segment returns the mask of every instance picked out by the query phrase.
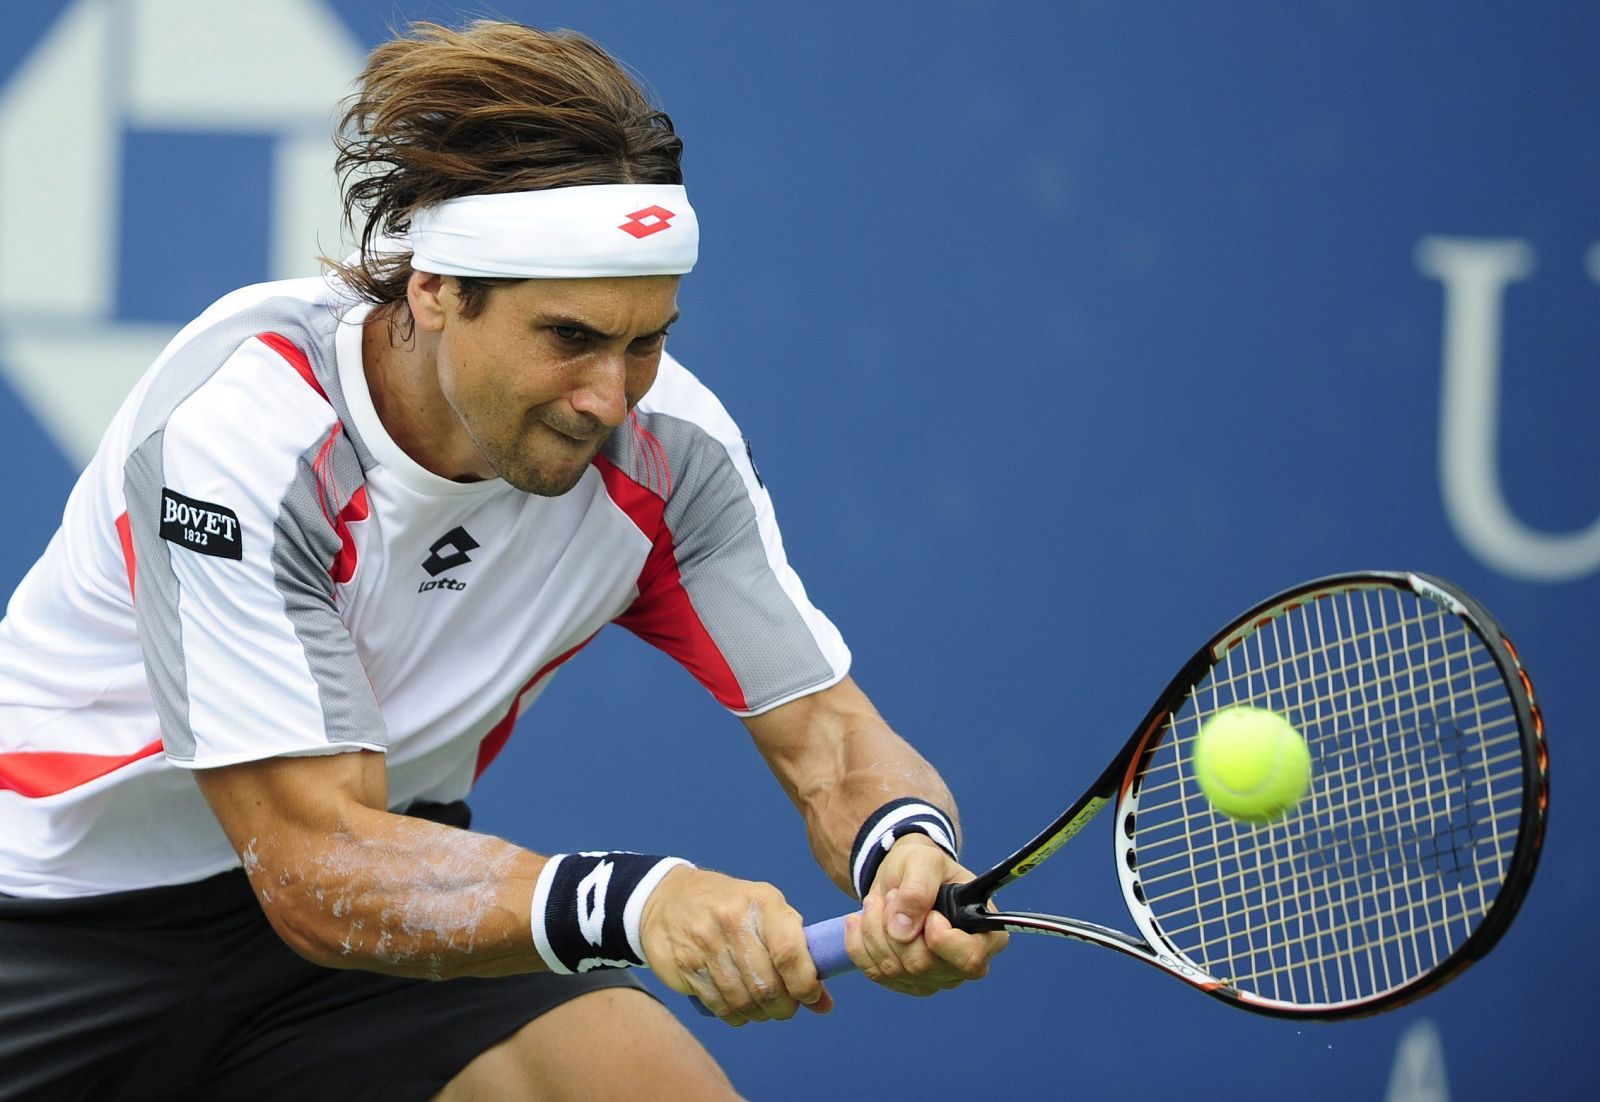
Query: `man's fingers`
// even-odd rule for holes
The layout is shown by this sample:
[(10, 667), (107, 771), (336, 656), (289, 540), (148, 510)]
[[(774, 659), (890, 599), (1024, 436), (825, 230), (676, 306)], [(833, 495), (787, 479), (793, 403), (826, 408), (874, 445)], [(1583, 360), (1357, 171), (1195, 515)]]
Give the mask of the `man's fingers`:
[(737, 1027), (748, 1023), (743, 1015), (733, 1011), (722, 991), (712, 976), (708, 967), (703, 966), (695, 970), (679, 972), (679, 976), (689, 989), (687, 993), (691, 994), (705, 1007), (707, 1011), (727, 1024)]
[(803, 1003), (825, 1013), (833, 1004), (822, 987), (806, 945), (801, 918), (771, 885), (742, 881), (705, 870), (674, 870), (663, 879), (649, 900), (639, 923), (645, 958), (669, 986), (695, 995), (710, 1012), (730, 1024), (791, 1018)]
[(947, 855), (929, 843), (923, 843), (920, 836), (911, 836), (917, 839), (917, 844), (908, 844), (890, 856), (899, 859), (904, 854), (895, 882), (890, 892), (890, 909), (887, 926), (890, 936), (902, 943), (912, 942), (919, 937), (925, 918), (933, 908), (948, 865)]
[(833, 1010), (835, 1004), (831, 995), (824, 986), (819, 999), (809, 1004), (802, 1004), (807, 1010), (817, 1014), (828, 1014)]
[(741, 1025), (747, 1022), (767, 1020), (767, 1014), (763, 1011), (758, 998), (747, 984), (743, 972), (730, 947), (725, 946), (709, 961), (709, 969), (727, 1013), (717, 1015), (730, 1024)]
[(867, 975), (875, 981), (898, 980), (904, 973), (904, 967), (896, 950), (897, 946), (888, 935), (886, 928), (888, 901), (873, 894), (864, 899), (858, 925), (860, 944), (866, 958), (865, 963), (858, 959), (857, 963)]
[(912, 941), (917, 935), (928, 911), (927, 906), (918, 907), (915, 889), (918, 885), (913, 882), (888, 892), (888, 911), (887, 928), (892, 937), (903, 943)]
[(926, 985), (926, 974), (942, 967), (920, 937), (908, 943), (899, 942), (889, 935), (887, 924), (893, 912), (897, 890), (892, 888), (885, 900), (871, 894), (864, 902), (861, 914), (854, 919), (854, 940), (847, 932), (847, 948), (853, 960), (870, 979), (898, 991), (911, 992)]
[(954, 928), (941, 912), (933, 911), (928, 917), (924, 930), (924, 940), (932, 952), (943, 962), (957, 971), (963, 979), (979, 979), (987, 974), (990, 960), (1007, 946), (1010, 935), (1004, 931), (988, 931), (980, 933), (970, 933)]
[(820, 985), (806, 949), (800, 916), (779, 898), (764, 905), (754, 898), (749, 902), (742, 928), (735, 933), (736, 942), (741, 948), (742, 976), (745, 986), (755, 1000), (763, 1020), (786, 1020), (794, 1014), (803, 998), (813, 1002), (820, 996)]
[(774, 922), (761, 921), (763, 941), (779, 980), (788, 997), (795, 1003), (814, 1008), (827, 998), (808, 948), (799, 914), (784, 905)]

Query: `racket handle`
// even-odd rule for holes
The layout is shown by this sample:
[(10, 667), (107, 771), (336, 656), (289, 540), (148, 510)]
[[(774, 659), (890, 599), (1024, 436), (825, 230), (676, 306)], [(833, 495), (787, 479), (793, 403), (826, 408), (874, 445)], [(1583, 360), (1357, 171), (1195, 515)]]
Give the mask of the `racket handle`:
[(845, 946), (845, 928), (847, 916), (843, 915), (809, 925), (804, 930), (809, 950), (820, 978), (824, 980), (856, 970), (856, 966), (848, 956)]
[[(804, 928), (807, 945), (820, 979), (827, 979), (855, 970), (857, 966), (850, 960), (845, 947), (845, 924), (847, 916), (842, 915), (810, 925)], [(697, 998), (691, 996), (690, 1000), (696, 1010), (704, 1016), (713, 1016), (711, 1011)]]

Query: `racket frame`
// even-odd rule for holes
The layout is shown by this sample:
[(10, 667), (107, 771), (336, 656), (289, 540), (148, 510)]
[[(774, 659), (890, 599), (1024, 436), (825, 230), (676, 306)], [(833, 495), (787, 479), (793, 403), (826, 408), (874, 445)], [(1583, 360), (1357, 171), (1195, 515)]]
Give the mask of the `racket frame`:
[[(1548, 757), (1542, 717), (1530, 679), (1513, 645), (1485, 607), (1450, 582), (1415, 572), (1367, 571), (1325, 576), (1285, 590), (1243, 612), (1197, 651), (1170, 682), (1117, 755), (1076, 801), (1028, 842), (969, 883), (943, 886), (936, 907), (958, 928), (973, 932), (999, 930), (1052, 935), (1108, 948), (1148, 963), (1227, 1003), (1270, 1016), (1297, 1018), (1341, 1018), (1367, 1015), (1395, 1008), (1437, 989), (1491, 949), (1515, 917), (1534, 875), (1544, 838), (1549, 798)], [(1446, 959), (1412, 980), (1377, 995), (1339, 1003), (1289, 1003), (1240, 990), (1210, 974), (1165, 939), (1139, 896), (1127, 807), (1136, 806), (1136, 786), (1145, 763), (1166, 734), (1170, 717), (1226, 653), (1276, 618), (1309, 602), (1359, 590), (1388, 588), (1407, 591), (1445, 607), (1459, 617), (1488, 649), (1508, 687), (1519, 730), (1524, 783), (1517, 839), (1502, 884), (1484, 919)], [(1080, 833), (1106, 806), (1115, 804), (1116, 863), (1125, 901), (1144, 938), (1098, 924), (1051, 914), (990, 910), (988, 901), (996, 891), (1026, 875)]]

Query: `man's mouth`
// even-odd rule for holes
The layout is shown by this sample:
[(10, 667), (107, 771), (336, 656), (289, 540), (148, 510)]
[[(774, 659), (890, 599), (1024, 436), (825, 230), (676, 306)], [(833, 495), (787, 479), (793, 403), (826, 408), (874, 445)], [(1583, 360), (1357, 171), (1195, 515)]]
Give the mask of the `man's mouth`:
[(587, 445), (595, 443), (602, 434), (591, 427), (581, 427), (565, 426), (542, 417), (541, 422), (558, 435), (576, 444)]

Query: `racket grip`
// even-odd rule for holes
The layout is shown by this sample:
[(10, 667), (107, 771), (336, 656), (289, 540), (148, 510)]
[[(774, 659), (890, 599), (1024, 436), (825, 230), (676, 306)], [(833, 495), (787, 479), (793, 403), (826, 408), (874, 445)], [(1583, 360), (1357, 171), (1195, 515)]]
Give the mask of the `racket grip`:
[(804, 930), (809, 950), (820, 978), (824, 980), (856, 970), (856, 966), (848, 956), (845, 946), (845, 925), (847, 916), (843, 915), (809, 925)]
[[(855, 970), (856, 966), (850, 959), (845, 947), (845, 924), (847, 916), (843, 915), (809, 925), (804, 930), (808, 948), (820, 978), (825, 980)], [(691, 996), (690, 1000), (695, 1009), (704, 1016), (713, 1016), (711, 1011), (697, 998)]]

